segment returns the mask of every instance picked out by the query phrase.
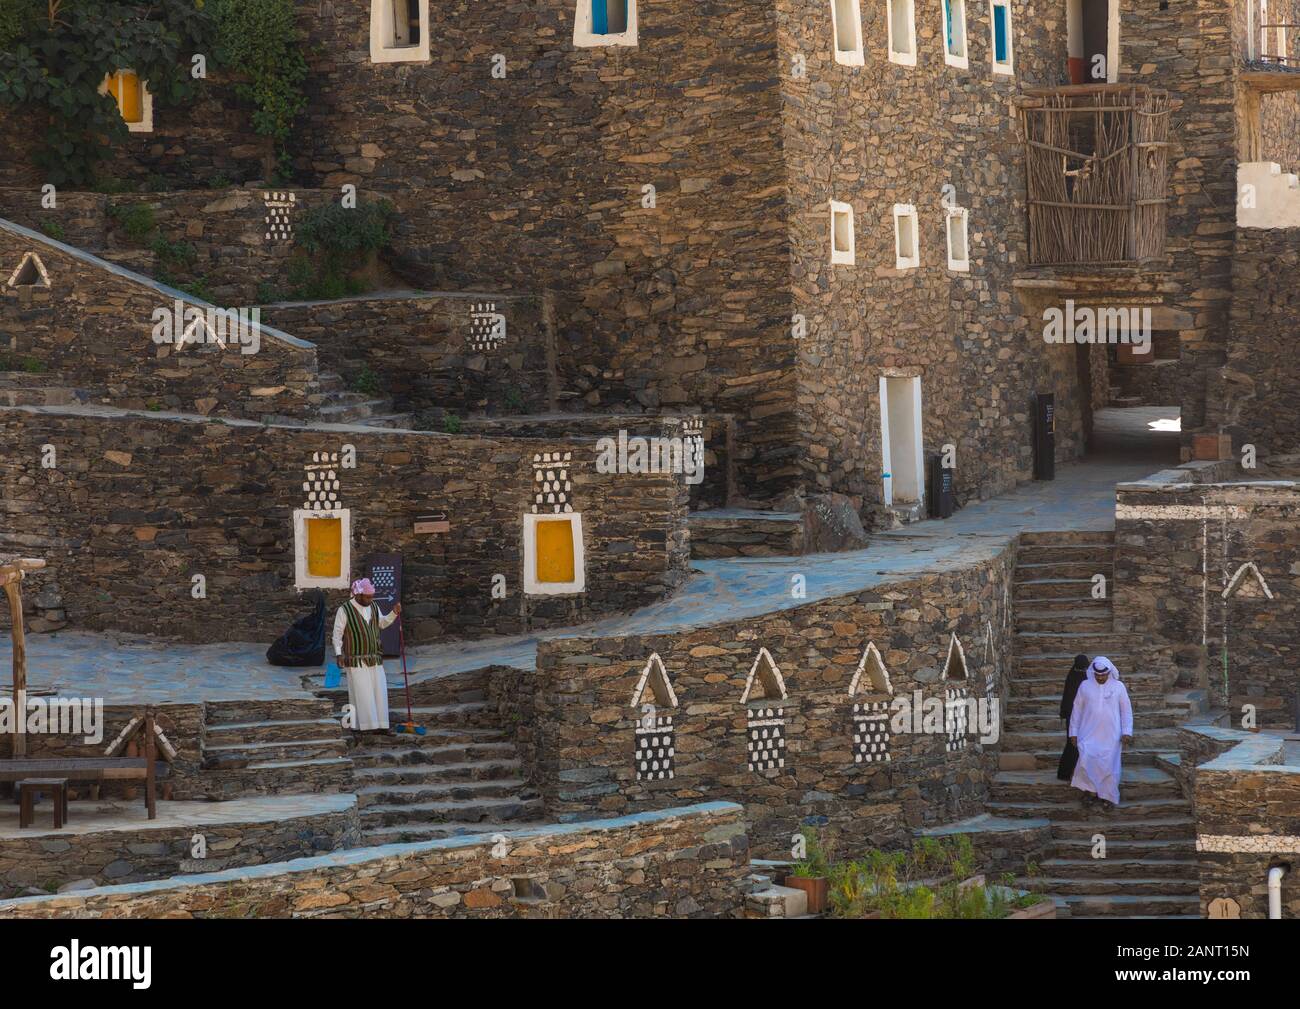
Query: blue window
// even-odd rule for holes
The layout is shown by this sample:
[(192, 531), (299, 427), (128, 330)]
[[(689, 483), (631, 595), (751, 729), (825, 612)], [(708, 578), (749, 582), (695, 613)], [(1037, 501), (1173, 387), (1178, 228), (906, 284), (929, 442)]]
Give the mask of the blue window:
[(1001, 3), (995, 3), (992, 9), (993, 17), (994, 51), (994, 63), (1008, 63), (1010, 59), (1009, 14), (1008, 7)]
[(612, 34), (622, 34), (628, 30), (628, 0), (592, 0), (592, 33), (597, 35)]
[(945, 20), (946, 39), (947, 51), (953, 52), (953, 14), (951, 0), (944, 0), (943, 4)]

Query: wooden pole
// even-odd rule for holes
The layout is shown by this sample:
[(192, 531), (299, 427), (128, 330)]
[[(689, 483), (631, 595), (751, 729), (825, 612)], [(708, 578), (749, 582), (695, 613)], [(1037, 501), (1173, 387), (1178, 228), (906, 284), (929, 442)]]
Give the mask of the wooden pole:
[[(13, 692), (16, 718), (24, 718), (23, 701), (26, 689), (26, 656), (21, 595), (19, 587), (24, 573), (18, 570), (13, 578), (5, 582), (4, 589), (8, 601), (11, 621), (12, 652)], [(24, 732), (14, 732), (12, 752), (14, 757), (22, 757), (26, 755), (26, 738)]]

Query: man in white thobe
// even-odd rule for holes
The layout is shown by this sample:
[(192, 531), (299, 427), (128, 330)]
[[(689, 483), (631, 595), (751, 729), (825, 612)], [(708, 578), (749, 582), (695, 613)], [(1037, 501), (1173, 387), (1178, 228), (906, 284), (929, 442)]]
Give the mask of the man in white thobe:
[(1126, 688), (1120, 681), (1117, 668), (1106, 657), (1098, 657), (1088, 666), (1088, 679), (1079, 685), (1070, 720), (1070, 736), (1080, 755), (1070, 784), (1084, 793), (1085, 803), (1093, 795), (1111, 805), (1119, 803), (1119, 787), (1122, 771), (1122, 747), (1132, 743), (1133, 723), (1131, 704)]
[(379, 631), (391, 625), (401, 612), (401, 604), (397, 603), (388, 615), (380, 615), (373, 601), (374, 585), (367, 577), (354, 582), (351, 587), (352, 597), (339, 608), (333, 625), (332, 642), (339, 667), (347, 675), (349, 700), (355, 719), (354, 728), (359, 731), (387, 731), (389, 727), (388, 693)]

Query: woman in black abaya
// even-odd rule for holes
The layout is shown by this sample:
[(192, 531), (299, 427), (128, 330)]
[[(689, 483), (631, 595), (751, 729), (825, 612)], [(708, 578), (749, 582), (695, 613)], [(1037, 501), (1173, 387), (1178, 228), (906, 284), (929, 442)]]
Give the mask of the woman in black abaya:
[(1063, 719), (1067, 737), (1058, 766), (1057, 778), (1067, 782), (1072, 780), (1076, 764), (1079, 756), (1077, 748), (1069, 739), (1069, 724), (1075, 698), (1080, 685), (1087, 677), (1087, 671), (1090, 660), (1086, 654), (1077, 654), (1074, 660), (1073, 665), (1066, 678), (1060, 705), (1060, 717)]

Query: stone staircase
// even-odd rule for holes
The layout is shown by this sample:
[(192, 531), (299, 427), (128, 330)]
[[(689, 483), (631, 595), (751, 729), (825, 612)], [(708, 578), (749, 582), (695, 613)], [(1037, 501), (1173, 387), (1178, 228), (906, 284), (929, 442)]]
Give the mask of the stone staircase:
[[(1191, 714), (1188, 699), (1168, 696), (1172, 684), (1164, 675), (1135, 669), (1136, 639), (1113, 631), (1111, 600), (1114, 541), (1112, 532), (1026, 533), (1021, 537), (1014, 587), (1016, 623), (1015, 661), (1004, 709), (1001, 766), (991, 785), (988, 813), (1001, 818), (1042, 818), (1050, 822), (1055, 853), (1038, 866), (1038, 875), (1021, 877), (1020, 886), (1052, 895), (1074, 917), (1198, 917), (1199, 902), (1192, 812), (1175, 778), (1159, 765), (1177, 749), (1177, 725)], [(1109, 812), (1086, 810), (1076, 792), (1054, 777), (1065, 735), (1058, 711), (1062, 687), (1075, 653), (1111, 657), (1130, 693), (1135, 717), (1134, 746), (1125, 752), (1120, 806)], [(1106, 576), (1107, 599), (1092, 598), (1093, 575)], [(1096, 834), (1105, 838), (1105, 858), (1093, 858)]]
[[(514, 742), (487, 699), (486, 670), (412, 685), (414, 721), (425, 728), (425, 734), (363, 735), (352, 743), (355, 790), (358, 798), (363, 844), (382, 844), (512, 830), (544, 820), (544, 807), (538, 794), (527, 781)], [(405, 695), (398, 689), (389, 692), (392, 725), (406, 718)], [(348, 698), (345, 690), (319, 692), (341, 706)]]
[(263, 701), (210, 702), (205, 705), (205, 722), (202, 745), (201, 786), (208, 796), (218, 799), (282, 793), (348, 792), (352, 790), (353, 762), (348, 753), (348, 743), (330, 702), (311, 699)]

